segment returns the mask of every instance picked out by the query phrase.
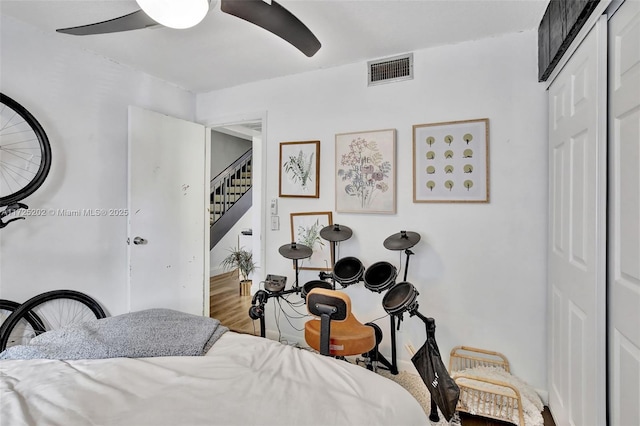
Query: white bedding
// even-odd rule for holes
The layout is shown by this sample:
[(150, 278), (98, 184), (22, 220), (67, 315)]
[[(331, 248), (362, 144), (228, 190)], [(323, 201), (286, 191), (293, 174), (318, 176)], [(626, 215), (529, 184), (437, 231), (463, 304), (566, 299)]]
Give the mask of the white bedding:
[(258, 337), (226, 332), (204, 357), (119, 358), (69, 361), (47, 360), (0, 360), (0, 426), (39, 425), (54, 426), (97, 425), (131, 426), (154, 425), (189, 426), (210, 425), (429, 425), (428, 420), (418, 402), (403, 388), (392, 381), (358, 366)]

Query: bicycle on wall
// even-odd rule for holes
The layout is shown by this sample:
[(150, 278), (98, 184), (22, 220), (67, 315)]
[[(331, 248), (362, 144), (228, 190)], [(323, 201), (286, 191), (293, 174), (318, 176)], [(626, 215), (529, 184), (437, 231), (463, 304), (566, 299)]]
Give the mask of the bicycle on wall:
[(42, 185), (48, 174), (51, 166), (51, 150), (48, 138), (43, 128), (31, 113), (19, 103), (0, 92), (0, 207), (6, 207), (0, 213), (0, 228), (4, 228), (10, 223), (26, 217), (13, 217), (5, 221), (4, 218), (22, 209), (28, 210), (28, 206), (20, 201), (32, 194)]
[(74, 290), (54, 290), (39, 294), (20, 304), (10, 300), (0, 299), (0, 352), (11, 346), (26, 344), (33, 338), (45, 332), (59, 329), (77, 323), (86, 322), (92, 320), (106, 318), (106, 313), (97, 301), (88, 295)]
[[(21, 209), (27, 210), (28, 206), (20, 201), (32, 194), (42, 185), (48, 174), (51, 166), (51, 150), (48, 138), (42, 126), (29, 111), (16, 101), (0, 92), (0, 207), (5, 207), (0, 213), (0, 229), (5, 227), (10, 223), (26, 217), (18, 216), (3, 220)], [(86, 294), (73, 290), (53, 290), (34, 296), (22, 304), (6, 299), (0, 299), (0, 351), (14, 345), (25, 344), (40, 334), (76, 323), (105, 318), (106, 314), (98, 302)]]

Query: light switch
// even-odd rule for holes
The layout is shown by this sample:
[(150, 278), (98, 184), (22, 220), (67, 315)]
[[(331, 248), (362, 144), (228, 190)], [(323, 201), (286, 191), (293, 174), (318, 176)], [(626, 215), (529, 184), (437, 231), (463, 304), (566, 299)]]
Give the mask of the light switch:
[(271, 230), (279, 230), (279, 216), (271, 216)]
[(275, 198), (271, 200), (271, 206), (270, 204), (271, 211), (271, 215), (274, 216), (278, 214), (278, 212), (277, 199)]

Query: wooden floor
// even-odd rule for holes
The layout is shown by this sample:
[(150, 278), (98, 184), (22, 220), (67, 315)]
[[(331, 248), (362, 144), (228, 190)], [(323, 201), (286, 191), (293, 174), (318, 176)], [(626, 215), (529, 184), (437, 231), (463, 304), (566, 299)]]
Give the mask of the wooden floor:
[(239, 281), (237, 270), (209, 278), (210, 280), (210, 317), (220, 320), (221, 324), (227, 327), (231, 330), (243, 333), (250, 334), (260, 335), (260, 326), (259, 321), (253, 321), (248, 315), (252, 296), (239, 296)]

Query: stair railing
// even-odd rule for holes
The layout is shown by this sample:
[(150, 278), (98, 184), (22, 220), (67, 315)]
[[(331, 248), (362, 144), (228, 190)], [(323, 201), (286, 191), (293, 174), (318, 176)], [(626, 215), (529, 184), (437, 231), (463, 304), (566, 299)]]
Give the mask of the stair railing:
[(251, 169), (252, 161), (252, 150), (251, 148), (233, 163), (211, 180), (210, 184), (213, 224), (244, 194), (252, 187)]

